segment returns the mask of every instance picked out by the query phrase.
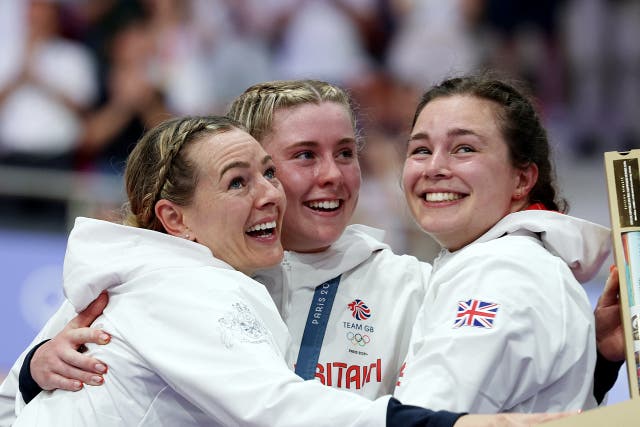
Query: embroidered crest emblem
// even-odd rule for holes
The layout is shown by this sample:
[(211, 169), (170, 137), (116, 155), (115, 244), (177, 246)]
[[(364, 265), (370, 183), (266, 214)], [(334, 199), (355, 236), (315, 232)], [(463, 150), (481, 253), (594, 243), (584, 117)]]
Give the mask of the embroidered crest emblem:
[(249, 307), (243, 303), (238, 302), (231, 305), (233, 309), (229, 311), (222, 317), (218, 321), (221, 328), (223, 342), (226, 347), (231, 348), (235, 339), (241, 342), (258, 343), (267, 342), (268, 332), (266, 328), (256, 317)]
[(371, 311), (367, 305), (363, 301), (359, 299), (355, 299), (355, 300), (348, 304), (348, 307), (351, 311), (354, 318), (358, 320), (368, 320), (371, 316)]
[(499, 308), (499, 304), (472, 299), (465, 301), (459, 301), (457, 310), (456, 319), (453, 328), (459, 328), (463, 326), (469, 326), (489, 329), (493, 328), (493, 324)]

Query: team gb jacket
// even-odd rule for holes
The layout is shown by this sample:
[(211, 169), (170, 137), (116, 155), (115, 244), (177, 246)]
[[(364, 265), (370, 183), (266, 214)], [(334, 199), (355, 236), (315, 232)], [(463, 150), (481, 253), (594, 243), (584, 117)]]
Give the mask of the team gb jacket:
[(596, 352), (592, 309), (588, 297), (580, 284), (593, 278), (610, 252), (610, 231), (605, 227), (555, 212), (545, 211), (523, 211), (508, 215), (476, 241), (454, 252), (443, 250), (435, 262), (424, 306), (415, 324), (405, 372), (395, 394), (401, 401), (437, 409), (486, 413), (510, 411), (517, 412), (550, 412), (591, 408), (595, 406), (592, 383)]
[(286, 251), (282, 265), (262, 272), (255, 279), (265, 284), (277, 305), (292, 336), (292, 350), (289, 354), (290, 367), (295, 367), (305, 329), (310, 319), (309, 312), (313, 313), (312, 300), (317, 287), (336, 277), (340, 278), (318, 359), (315, 376), (323, 384), (357, 393), (370, 398), (392, 393), (407, 351), (411, 329), (423, 299), (431, 268), (429, 264), (420, 262), (413, 256), (395, 255), (387, 245), (381, 242), (385, 232), (363, 225), (353, 225), (348, 227), (339, 239), (323, 252), (306, 254)]

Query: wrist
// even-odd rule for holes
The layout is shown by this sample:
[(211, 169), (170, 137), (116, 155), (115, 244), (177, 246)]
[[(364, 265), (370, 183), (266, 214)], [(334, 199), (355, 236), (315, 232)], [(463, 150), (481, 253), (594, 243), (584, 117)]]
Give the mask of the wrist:
[(31, 374), (31, 362), (34, 355), (41, 346), (51, 340), (47, 339), (38, 344), (26, 355), (19, 373), (19, 389), (25, 403), (28, 403), (43, 390), (42, 389), (33, 378)]

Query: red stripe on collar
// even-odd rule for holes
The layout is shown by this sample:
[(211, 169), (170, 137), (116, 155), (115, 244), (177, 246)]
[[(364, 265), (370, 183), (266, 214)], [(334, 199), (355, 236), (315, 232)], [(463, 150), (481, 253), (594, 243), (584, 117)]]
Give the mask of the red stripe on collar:
[(534, 203), (528, 206), (525, 210), (549, 210), (543, 203), (537, 202), (538, 203)]

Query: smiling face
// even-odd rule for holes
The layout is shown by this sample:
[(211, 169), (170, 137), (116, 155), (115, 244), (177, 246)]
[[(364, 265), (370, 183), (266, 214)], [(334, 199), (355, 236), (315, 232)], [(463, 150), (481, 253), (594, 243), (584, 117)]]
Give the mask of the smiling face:
[(214, 255), (240, 271), (250, 275), (255, 270), (277, 264), (282, 258), (283, 250), (280, 240), (280, 232), (285, 206), (285, 197), (280, 182), (276, 179), (274, 163), (257, 141), (245, 132), (236, 129), (210, 136), (191, 147), (188, 156), (196, 163), (199, 176), (192, 203), (180, 208), (186, 232), (198, 242), (210, 248)]
[(357, 156), (355, 132), (346, 107), (335, 102), (323, 102), (319, 104), (310, 103), (275, 111), (270, 132), (263, 138), (262, 143), (266, 151), (272, 156), (287, 197), (287, 208), (284, 219), (282, 240), (285, 249), (301, 252), (314, 252), (324, 250), (338, 239), (350, 221), (357, 202), (361, 178)]
[(507, 214), (523, 209), (527, 204), (527, 195), (537, 178), (537, 167), (533, 164), (523, 169), (513, 167), (508, 148), (501, 131), (496, 116), (499, 107), (494, 102), (470, 96), (454, 95), (434, 99), (425, 106), (418, 116), (409, 141), (403, 174), (403, 187), (409, 207), (419, 226), (443, 246), (451, 250), (456, 250), (478, 238)]

